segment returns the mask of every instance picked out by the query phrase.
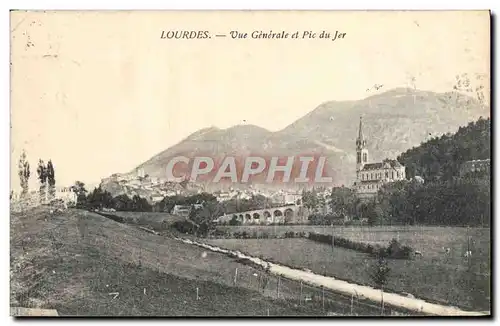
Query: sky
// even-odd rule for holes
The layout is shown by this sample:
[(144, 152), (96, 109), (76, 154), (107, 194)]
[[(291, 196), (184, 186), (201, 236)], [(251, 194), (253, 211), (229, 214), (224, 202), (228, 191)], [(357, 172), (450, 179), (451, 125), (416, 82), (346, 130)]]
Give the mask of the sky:
[[(254, 124), (272, 131), (280, 130), (326, 101), (363, 99), (369, 95), (365, 90), (376, 84), (383, 84), (385, 89), (410, 86), (410, 78), (415, 76), (415, 87), (440, 92), (451, 91), (458, 73), (490, 75), (489, 12), (272, 12), (69, 12), (17, 12), (11, 14), (11, 187), (18, 190), (17, 162), (22, 150), (26, 150), (33, 172), (39, 158), (54, 161), (57, 185), (71, 185), (76, 179), (93, 184), (115, 172), (128, 172), (141, 163), (200, 129), (213, 126), (223, 128), (245, 123)], [(296, 31), (347, 33), (343, 39), (231, 39), (229, 32), (271, 31), (292, 33)], [(208, 31), (213, 37), (208, 39), (161, 39), (161, 32), (170, 30)], [(30, 186), (36, 187), (36, 179), (32, 176)], [(226, 33), (227, 37), (214, 37)]]

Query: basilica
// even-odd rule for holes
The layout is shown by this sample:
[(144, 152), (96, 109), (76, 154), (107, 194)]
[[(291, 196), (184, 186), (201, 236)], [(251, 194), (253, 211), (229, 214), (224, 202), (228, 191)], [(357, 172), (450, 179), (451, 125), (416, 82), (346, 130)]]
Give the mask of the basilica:
[(405, 168), (396, 160), (387, 159), (381, 162), (369, 163), (369, 156), (366, 141), (363, 134), (363, 127), (362, 118), (360, 118), (358, 138), (356, 140), (356, 180), (354, 187), (360, 199), (369, 199), (375, 197), (375, 196), (382, 185), (386, 183), (405, 179)]

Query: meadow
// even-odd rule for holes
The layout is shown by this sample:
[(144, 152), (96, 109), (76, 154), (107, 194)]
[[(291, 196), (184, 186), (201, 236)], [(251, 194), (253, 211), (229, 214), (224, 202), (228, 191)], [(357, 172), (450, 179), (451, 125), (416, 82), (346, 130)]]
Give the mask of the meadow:
[(283, 237), (286, 232), (313, 232), (324, 234), (333, 235), (355, 241), (365, 242), (373, 244), (386, 245), (393, 239), (398, 240), (401, 244), (409, 246), (423, 253), (424, 257), (443, 257), (447, 247), (451, 249), (447, 257), (458, 262), (469, 248), (474, 254), (474, 256), (479, 257), (478, 261), (483, 261), (484, 267), (489, 269), (489, 259), (485, 258), (490, 256), (490, 228), (443, 227), (435, 226), (335, 226), (295, 225), (257, 226), (218, 226), (217, 229), (232, 232), (241, 232), (245, 231), (250, 234), (257, 234), (257, 236), (267, 233), (270, 237), (274, 237), (278, 236)]
[[(336, 227), (298, 226), (260, 226), (245, 227), (231, 227), (232, 231), (265, 232), (273, 235), (273, 227), (278, 234), (290, 231), (313, 231), (345, 237), (353, 240), (384, 244), (394, 238), (422, 252), (424, 256), (411, 260), (389, 260), (391, 270), (388, 283), (386, 287), (389, 291), (410, 293), (418, 297), (436, 302), (473, 310), (490, 310), (490, 229), (481, 229), (426, 227), (351, 227)], [(375, 261), (372, 257), (355, 251), (318, 243), (305, 239), (210, 239), (210, 243), (224, 248), (237, 250), (295, 267), (310, 269), (314, 272), (366, 285), (374, 285), (368, 271)], [(468, 247), (472, 252), (472, 257), (466, 258), (464, 254)], [(445, 253), (443, 248), (450, 248), (449, 254)], [(467, 243), (468, 233), (470, 237), (469, 247)]]
[[(265, 289), (257, 281), (265, 276), (263, 271), (218, 253), (208, 252), (198, 247), (182, 243), (167, 236), (152, 235), (139, 229), (135, 226), (119, 223), (94, 213), (72, 208), (60, 214), (51, 214), (46, 206), (18, 212), (10, 212), (10, 305), (19, 307), (57, 309), (60, 316), (269, 316), (305, 315), (317, 316), (333, 313), (351, 312), (349, 305), (339, 303), (335, 294), (326, 293), (326, 306), (316, 300), (305, 303), (298, 294), (302, 293), (299, 283), (271, 277)], [(304, 288), (304, 295), (319, 298), (318, 289)], [(373, 309), (363, 310), (362, 305), (356, 305), (355, 313), (374, 314)], [(138, 216), (154, 219), (160, 215), (145, 213)]]

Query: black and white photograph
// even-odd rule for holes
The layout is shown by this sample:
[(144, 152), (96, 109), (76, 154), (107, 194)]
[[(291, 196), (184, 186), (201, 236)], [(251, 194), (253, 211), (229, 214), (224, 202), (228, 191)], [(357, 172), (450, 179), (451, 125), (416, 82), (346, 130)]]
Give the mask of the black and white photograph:
[(363, 317), (492, 317), (492, 159), (490, 50), (491, 13), (487, 10), (439, 11), (229, 11), (11, 10), (10, 15), (10, 315), (16, 317), (306, 317), (310, 318)]

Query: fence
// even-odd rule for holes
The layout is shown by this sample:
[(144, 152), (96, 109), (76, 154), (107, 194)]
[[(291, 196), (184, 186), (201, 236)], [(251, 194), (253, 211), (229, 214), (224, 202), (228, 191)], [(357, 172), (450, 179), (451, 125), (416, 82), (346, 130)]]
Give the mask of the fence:
[(297, 306), (297, 308), (304, 308), (308, 311), (313, 312), (317, 315), (368, 316), (388, 315), (389, 316), (410, 316), (409, 312), (403, 310), (374, 303), (356, 296), (343, 295), (321, 287), (312, 286), (303, 282), (288, 279), (280, 276), (272, 275), (264, 271), (258, 270), (251, 274), (246, 273), (242, 275), (238, 268), (234, 271), (233, 285), (247, 287), (275, 300), (284, 300)]
[[(271, 300), (285, 301), (289, 305), (296, 307), (297, 311), (317, 316), (339, 315), (366, 316), (372, 315), (401, 316), (410, 315), (410, 312), (399, 309), (378, 304), (359, 297), (340, 294), (321, 287), (312, 286), (303, 282), (292, 280), (269, 273), (265, 270), (242, 259), (232, 259), (219, 253), (205, 253), (202, 248), (192, 246), (190, 250), (201, 252), (199, 257), (183, 257), (173, 256), (177, 250), (172, 246), (180, 246), (185, 248), (179, 241), (160, 236), (151, 238), (149, 234), (141, 230), (129, 229), (130, 234), (114, 237), (110, 234), (106, 237), (94, 235), (91, 241), (93, 246), (99, 246), (113, 256), (118, 257), (125, 261), (161, 272), (182, 275), (190, 277), (195, 275), (197, 279), (211, 281), (230, 286), (244, 288), (257, 292)], [(204, 293), (203, 285), (199, 285), (193, 290), (192, 300), (204, 300)], [(261, 315), (276, 316), (280, 313), (271, 307), (264, 310)], [(207, 260), (203, 259), (207, 254), (211, 256)]]

